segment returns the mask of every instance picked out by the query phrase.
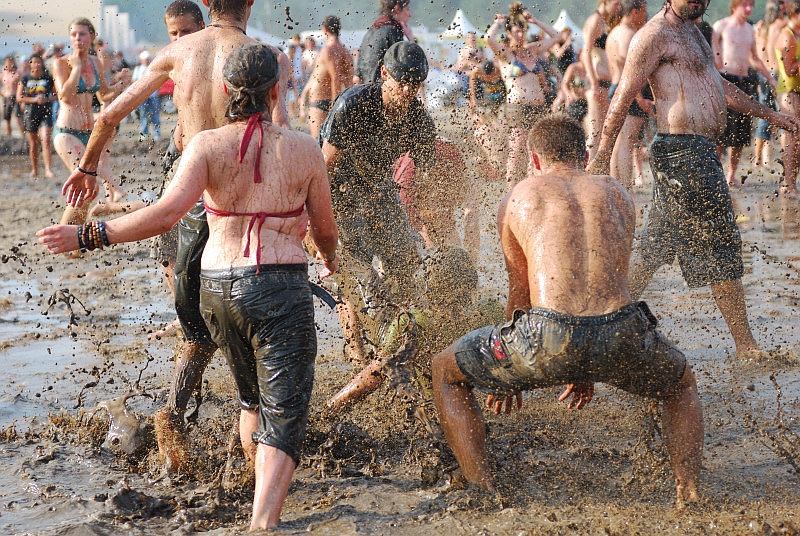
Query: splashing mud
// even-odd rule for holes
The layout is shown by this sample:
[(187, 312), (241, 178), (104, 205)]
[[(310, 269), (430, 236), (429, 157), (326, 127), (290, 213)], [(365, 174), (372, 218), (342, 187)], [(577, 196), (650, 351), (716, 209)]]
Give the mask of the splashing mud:
[[(491, 466), (501, 491), (498, 501), (465, 488), (454, 458), (444, 443), (430, 396), (430, 354), (467, 330), (430, 315), (412, 359), (384, 369), (387, 380), (353, 406), (330, 415), (325, 404), (365, 366), (343, 358), (344, 341), (334, 313), (319, 305), (316, 314), (320, 340), (311, 416), (303, 456), (284, 508), (279, 534), (595, 534), (798, 534), (800, 493), (796, 446), (800, 414), (798, 242), (782, 236), (781, 205), (771, 168), (757, 168), (734, 194), (742, 220), (747, 268), (743, 281), (756, 337), (766, 349), (780, 349), (781, 360), (734, 362), (730, 335), (707, 290), (687, 290), (676, 266), (659, 271), (644, 296), (659, 319), (662, 331), (686, 353), (696, 372), (706, 423), (702, 502), (678, 516), (673, 509), (674, 488), (662, 440), (658, 408), (639, 398), (601, 386), (589, 408), (572, 413), (556, 402), (559, 388), (526, 393), (524, 409), (510, 416), (486, 415)], [(239, 416), (234, 390), (224, 362), (217, 354), (207, 369), (197, 421), (188, 425), (190, 463), (167, 475), (152, 439), (152, 417), (165, 403), (173, 366), (171, 340), (148, 341), (147, 333), (174, 319), (174, 310), (146, 244), (119, 246), (72, 260), (46, 256), (32, 240), (31, 230), (48, 224), (63, 209), (57, 181), (30, 181), (24, 157), (0, 157), (12, 171), (0, 177), (7, 200), (0, 209), (0, 247), (6, 256), (0, 267), (0, 355), (5, 369), (0, 388), (0, 514), (3, 534), (238, 534), (247, 526), (252, 498), (252, 476), (230, 431)], [(497, 206), (506, 186), (475, 175), (476, 162), (467, 164), (481, 210), (478, 294), (472, 321), (487, 325), (506, 292), (505, 272), (494, 225)], [(125, 187), (131, 192), (156, 190), (161, 180), (140, 147), (126, 137), (133, 126), (123, 125), (112, 166), (126, 174)], [(469, 119), (459, 109), (436, 118), (466, 156), (475, 153)], [(68, 326), (68, 303), (58, 300), (48, 316), (42, 316), (51, 295), (66, 287), (87, 306)], [(639, 209), (649, 204), (649, 183), (634, 192)]]

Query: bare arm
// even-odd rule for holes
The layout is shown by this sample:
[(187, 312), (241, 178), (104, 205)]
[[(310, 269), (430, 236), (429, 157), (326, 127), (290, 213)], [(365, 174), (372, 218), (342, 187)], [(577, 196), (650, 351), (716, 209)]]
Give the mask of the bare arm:
[(718, 21), (713, 25), (712, 40), (712, 50), (714, 61), (714, 66), (717, 71), (721, 73), (724, 69), (723, 59), (723, 47), (722, 34), (724, 30), (724, 25), (723, 21)]
[(469, 104), (471, 108), (475, 108), (477, 105), (477, 91), (476, 84), (477, 76), (476, 69), (474, 69), (470, 72), (469, 79)]
[(783, 63), (787, 76), (797, 76), (800, 71), (800, 59), (796, 58), (797, 41), (787, 32), (781, 31), (776, 41), (775, 46), (775, 50), (776, 58)]
[(340, 164), (342, 156), (342, 151), (338, 148), (334, 146), (327, 141), (323, 141), (322, 150), (327, 170), (328, 176), (333, 177), (337, 173), (339, 164)]
[(595, 47), (595, 42), (600, 36), (602, 32), (602, 25), (598, 23), (585, 24), (583, 29), (584, 47), (582, 54), (581, 52), (582, 61), (590, 87), (593, 89), (597, 87), (598, 79), (592, 60), (592, 53)]
[(499, 32), (508, 17), (505, 15), (497, 13), (495, 16), (494, 22), (488, 30), (486, 36), (487, 44), (497, 58), (502, 61), (505, 61), (506, 47), (498, 39)]
[(318, 251), (318, 256), (331, 274), (338, 268), (338, 260), (336, 256), (336, 250), (338, 243), (338, 232), (333, 212), (331, 201), (330, 183), (324, 158), (313, 140), (308, 142), (313, 146), (309, 152), (313, 154), (308, 159), (311, 169), (311, 176), (306, 203), (309, 219), (309, 233), (311, 240)]
[(509, 283), (508, 298), (506, 313), (508, 319), (512, 318), (514, 311), (520, 309), (526, 311), (530, 309), (530, 291), (528, 277), (528, 264), (523, 250), (511, 228), (513, 207), (512, 202), (514, 190), (505, 197), (499, 208), (497, 224), (505, 260)]
[(628, 51), (628, 61), (625, 63), (619, 85), (611, 101), (605, 120), (601, 138), (596, 156), (587, 166), (587, 172), (594, 174), (609, 174), (611, 154), (617, 137), (622, 128), (630, 104), (641, 91), (650, 76), (656, 69), (660, 60), (660, 55), (652, 45), (659, 40), (653, 37), (650, 32), (644, 35), (645, 30), (640, 30), (631, 41), (631, 45)]
[[(208, 168), (206, 158), (197, 148), (202, 147), (202, 140), (194, 144), (194, 140), (187, 147), (176, 174), (161, 199), (157, 203), (111, 221), (106, 222), (106, 233), (110, 244), (135, 241), (162, 234), (172, 228), (195, 203), (205, 189), (208, 178)], [(52, 253), (60, 253), (77, 250), (79, 246), (77, 234), (78, 225), (52, 225), (37, 232), (38, 240)], [(199, 134), (195, 139), (203, 138)]]
[(770, 123), (790, 132), (795, 133), (800, 129), (800, 119), (784, 113), (776, 112), (755, 100), (728, 81), (723, 79), (722, 82), (727, 106), (741, 113), (762, 118), (766, 120)]
[[(128, 115), (169, 78), (169, 73), (172, 67), (172, 60), (169, 55), (162, 52), (156, 57), (143, 77), (135, 82), (109, 105), (105, 109), (98, 117), (80, 164), (81, 169), (89, 171), (96, 171), (100, 157), (105, 146), (115, 133), (116, 128), (124, 118)], [(62, 195), (67, 196), (67, 203), (74, 206), (80, 204), (83, 200), (91, 197), (96, 185), (96, 178), (75, 169), (62, 187)]]
[(759, 72), (768, 82), (774, 89), (775, 86), (775, 82), (768, 68), (758, 53), (755, 40), (754, 40), (751, 47), (750, 54), (750, 66)]
[(55, 62), (53, 69), (53, 74), (57, 92), (60, 97), (68, 101), (77, 96), (78, 81), (80, 77), (82, 62), (79, 55), (74, 54)]

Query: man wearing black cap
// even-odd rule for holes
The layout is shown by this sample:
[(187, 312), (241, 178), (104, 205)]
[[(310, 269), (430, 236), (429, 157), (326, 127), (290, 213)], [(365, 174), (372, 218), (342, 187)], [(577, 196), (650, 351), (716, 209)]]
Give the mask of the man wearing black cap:
[[(396, 304), (406, 303), (417, 296), (412, 275), (420, 263), (419, 249), (422, 238), (411, 228), (392, 178), (392, 164), (402, 155), (408, 152), (418, 168), (429, 169), (435, 161), (435, 125), (416, 96), (429, 71), (424, 51), (414, 43), (402, 41), (391, 46), (385, 54), (381, 74), (383, 81), (351, 87), (338, 96), (321, 130), (320, 139), (331, 179), (332, 197), (342, 247), (344, 272), (337, 281), (347, 302), (358, 304), (361, 295), (357, 280), (366, 281), (370, 278), (372, 258), (376, 255), (382, 262), (388, 296), (383, 296)], [(351, 351), (364, 362), (367, 358), (362, 345), (360, 324), (352, 309), (345, 308), (339, 314)]]

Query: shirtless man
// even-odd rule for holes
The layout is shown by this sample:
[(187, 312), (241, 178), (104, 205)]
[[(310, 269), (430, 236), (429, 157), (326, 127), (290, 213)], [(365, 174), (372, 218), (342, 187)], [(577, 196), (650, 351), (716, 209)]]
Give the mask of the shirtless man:
[(317, 345), (312, 297), (302, 239), (308, 234), (325, 266), (321, 276), (336, 270), (337, 231), (333, 216), (328, 177), (318, 144), (310, 136), (271, 124), (268, 117), (277, 104), (279, 71), (276, 54), (260, 43), (244, 44), (232, 51), (223, 68), (225, 85), (231, 96), (224, 109), (231, 123), (216, 129), (199, 132), (188, 145), (173, 182), (157, 204), (109, 222), (92, 222), (84, 226), (51, 226), (38, 232), (39, 240), (53, 253), (73, 250), (82, 245), (89, 249), (151, 237), (172, 227), (203, 194), (209, 214), (209, 240), (202, 261), (202, 301), (204, 317), (228, 360), (241, 403), (240, 434), (245, 451), (255, 451), (256, 481), (250, 530), (275, 528), (299, 457), (307, 423)]
[[(612, 152), (611, 165), (611, 174), (624, 186), (629, 189), (633, 186), (633, 176), (634, 160), (639, 134), (644, 126), (647, 117), (652, 115), (653, 102), (640, 94), (635, 99), (628, 111), (621, 133)], [(622, 0), (622, 18), (619, 24), (609, 33), (606, 44), (606, 52), (609, 62), (609, 67), (612, 83), (608, 93), (609, 99), (613, 97), (621, 77), (631, 40), (635, 34), (647, 21), (647, 0)]]
[[(96, 195), (97, 189), (95, 178), (85, 172), (93, 172), (104, 144), (113, 134), (116, 126), (168, 78), (172, 78), (175, 84), (173, 99), (178, 111), (178, 137), (174, 142), (179, 151), (199, 132), (228, 124), (225, 109), (228, 98), (224, 90), (222, 70), (225, 58), (234, 50), (245, 44), (257, 42), (244, 34), (254, 0), (203, 0), (209, 8), (210, 24), (204, 29), (170, 43), (156, 55), (146, 75), (132, 85), (99, 116), (79, 168), (74, 171), (63, 187), (68, 202), (74, 204)], [(175, 282), (176, 308), (186, 340), (176, 357), (176, 367), (166, 407), (156, 414), (156, 429), (160, 452), (167, 458), (167, 466), (177, 470), (186, 460), (188, 440), (184, 430), (184, 414), (191, 395), (200, 384), (205, 367), (217, 348), (199, 310), (200, 260), (208, 235), (204, 207), (200, 204), (181, 220)], [(288, 58), (275, 48), (270, 48), (278, 55), (280, 67), (277, 104), (271, 110), (273, 122), (281, 126), (288, 126), (285, 96), (289, 71)]]
[(696, 486), (701, 466), (703, 439), (702, 410), (693, 373), (684, 355), (656, 330), (656, 320), (644, 302), (633, 302), (629, 293), (627, 275), (635, 225), (635, 206), (628, 192), (610, 176), (589, 175), (583, 171), (586, 155), (584, 133), (579, 123), (562, 115), (543, 118), (529, 135), (529, 150), (537, 174), (515, 186), (499, 206), (498, 227), (509, 279), (507, 323), (486, 326), (466, 335), (432, 359), (434, 398), (445, 435), (468, 482), (489, 490), (495, 489), (488, 468), (485, 428), (479, 405), (472, 395), (473, 388), (488, 393), (487, 404), (499, 414), (505, 402), (507, 412), (522, 405), (521, 391), (568, 384), (559, 401), (574, 397), (567, 407), (580, 409), (592, 400), (595, 382), (607, 383), (636, 394), (662, 400), (664, 436), (676, 482), (677, 508), (698, 499)]
[[(714, 56), (714, 65), (724, 79), (732, 83), (749, 96), (758, 97), (758, 79), (751, 69), (758, 71), (774, 89), (776, 83), (771, 73), (759, 56), (756, 47), (755, 30), (748, 20), (753, 10), (753, 0), (730, 0), (730, 9), (731, 15), (716, 22), (713, 26), (712, 49)], [(742, 184), (736, 177), (736, 172), (743, 148), (751, 143), (751, 116), (729, 109), (727, 113), (726, 131), (717, 139), (718, 151), (720, 157), (726, 147), (730, 147), (726, 178), (729, 186)]]
[(611, 84), (608, 62), (605, 47), (608, 33), (618, 18), (621, 8), (621, 0), (598, 0), (596, 11), (588, 17), (583, 27), (582, 34), (584, 41), (584, 47), (580, 54), (580, 60), (584, 66), (589, 84), (586, 93), (588, 109), (587, 120), (589, 127), (588, 133), (587, 146), (592, 156), (596, 153), (597, 145), (608, 106), (608, 90)]
[(16, 100), (17, 88), (22, 75), (17, 68), (16, 61), (13, 56), (8, 56), (3, 59), (2, 78), (2, 82), (0, 85), (0, 94), (3, 98), (3, 119), (7, 124), (6, 133), (9, 138), (12, 134), (12, 118), (17, 124), (20, 132), (24, 137), (24, 130), (21, 117), (22, 116), (20, 107)]
[(640, 245), (639, 260), (631, 276), (631, 296), (638, 298), (655, 272), (662, 264), (671, 264), (677, 255), (685, 279), (690, 287), (710, 286), (714, 298), (733, 336), (737, 357), (743, 358), (760, 354), (748, 323), (741, 277), (743, 273), (740, 234), (735, 222), (731, 199), (719, 159), (714, 152), (716, 138), (724, 131), (726, 105), (740, 112), (765, 118), (776, 126), (796, 132), (800, 120), (771, 110), (753, 100), (721, 77), (714, 65), (712, 51), (693, 21), (705, 12), (708, 0), (670, 0), (662, 11), (651, 19), (633, 38), (618, 89), (612, 100), (597, 155), (586, 170), (592, 173), (608, 173), (612, 148), (634, 98), (649, 81), (657, 103), (656, 116), (658, 133), (650, 149), (650, 163), (655, 176), (653, 204)]
[(325, 45), (318, 54), (308, 83), (305, 87), (301, 96), (301, 102), (308, 106), (308, 122), (311, 136), (317, 139), (321, 127), (330, 109), (332, 103), (343, 90), (352, 86), (354, 69), (352, 58), (348, 50), (339, 40), (341, 25), (340, 19), (335, 16), (327, 16), (323, 21), (321, 26), (325, 39)]
[[(170, 4), (165, 12), (164, 20), (170, 42), (174, 42), (180, 37), (194, 33), (206, 27), (199, 5), (191, 0), (176, 0)], [(154, 238), (151, 250), (151, 255), (162, 267), (164, 280), (173, 297), (175, 296), (174, 284), (178, 242), (178, 225), (163, 235)], [(180, 129), (176, 127), (171, 136), (169, 145), (162, 160), (162, 170), (166, 181), (172, 171), (174, 163), (180, 156), (180, 152), (177, 148), (175, 140), (181, 138)], [(174, 336), (180, 326), (180, 320), (176, 317), (169, 325), (148, 335), (148, 339), (158, 339), (162, 337)]]

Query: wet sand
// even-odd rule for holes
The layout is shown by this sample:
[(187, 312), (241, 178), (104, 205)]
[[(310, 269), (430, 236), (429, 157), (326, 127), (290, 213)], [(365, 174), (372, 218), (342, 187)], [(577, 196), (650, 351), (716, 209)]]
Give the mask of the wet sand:
[[(783, 237), (775, 169), (747, 168), (748, 181), (733, 193), (741, 213), (747, 274), (743, 277), (751, 322), (758, 341), (767, 349), (779, 348), (782, 358), (763, 362), (734, 362), (732, 341), (707, 289), (687, 289), (676, 266), (661, 268), (643, 295), (660, 321), (660, 329), (686, 353), (697, 374), (706, 428), (701, 503), (681, 514), (673, 511), (674, 489), (656, 410), (645, 400), (601, 386), (594, 401), (583, 411), (568, 411), (555, 401), (560, 388), (527, 393), (521, 413), (487, 419), (492, 467), (505, 501), (498, 505), (462, 488), (454, 459), (441, 441), (432, 403), (424, 408), (433, 421), (433, 435), (412, 416), (414, 409), (385, 385), (351, 410), (333, 419), (320, 415), (324, 401), (344, 385), (358, 368), (343, 357), (343, 339), (334, 314), (317, 304), (320, 348), (305, 455), (290, 491), (277, 534), (795, 534), (800, 533), (800, 363), (800, 240)], [(74, 260), (47, 255), (34, 239), (35, 230), (59, 218), (63, 203), (58, 191), (66, 175), (60, 163), (59, 179), (29, 179), (26, 156), (0, 156), (0, 182), (5, 199), (0, 211), (0, 360), (5, 368), (0, 393), (0, 534), (237, 534), (248, 524), (253, 490), (243, 474), (239, 485), (221, 486), (228, 434), (238, 410), (223, 358), (215, 356), (204, 379), (204, 398), (197, 423), (190, 426), (195, 464), (185, 475), (163, 475), (152, 443), (144, 443), (136, 455), (116, 454), (119, 447), (106, 442), (110, 419), (97, 404), (137, 391), (127, 406), (143, 418), (143, 437), (148, 437), (148, 417), (165, 402), (177, 340), (148, 341), (146, 335), (175, 318), (169, 296), (146, 243), (119, 246)], [(504, 296), (506, 282), (494, 225), (495, 211), (506, 185), (474, 178), (482, 196), (480, 272), (480, 296)], [(160, 184), (158, 156), (136, 141), (133, 126), (128, 124), (114, 147), (113, 168), (122, 174), (129, 192), (156, 191)], [(80, 300), (91, 314), (73, 302), (77, 325), (69, 325), (70, 313), (60, 300), (44, 315), (50, 297), (63, 288)], [(464, 149), (472, 145), (453, 120), (440, 114), (436, 122)], [(648, 166), (645, 186), (636, 190), (637, 207), (645, 208), (651, 195)]]

